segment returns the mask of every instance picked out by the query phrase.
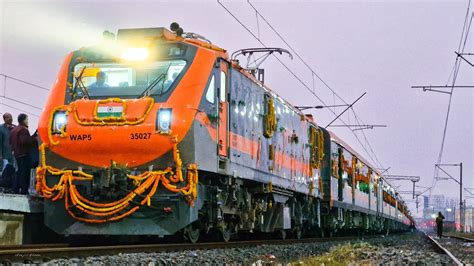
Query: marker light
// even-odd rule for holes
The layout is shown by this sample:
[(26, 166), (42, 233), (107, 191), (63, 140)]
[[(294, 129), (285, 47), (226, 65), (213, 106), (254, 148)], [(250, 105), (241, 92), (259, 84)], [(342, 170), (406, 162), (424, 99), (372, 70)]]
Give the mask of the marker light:
[(165, 109), (159, 109), (158, 115), (157, 118), (157, 123), (156, 128), (159, 133), (165, 134), (169, 134), (171, 131), (172, 110), (173, 109), (167, 108)]
[(61, 134), (63, 128), (65, 128), (67, 123), (67, 115), (65, 111), (59, 111), (55, 113), (53, 117), (52, 132), (54, 134)]
[(138, 61), (146, 59), (148, 57), (149, 53), (148, 49), (144, 48), (128, 48), (126, 49), (125, 49), (121, 56), (122, 59), (130, 61)]

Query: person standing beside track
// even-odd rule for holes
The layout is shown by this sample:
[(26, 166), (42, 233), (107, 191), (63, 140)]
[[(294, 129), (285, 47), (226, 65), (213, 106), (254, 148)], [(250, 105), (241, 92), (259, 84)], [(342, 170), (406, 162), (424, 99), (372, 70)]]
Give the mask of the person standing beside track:
[(446, 218), (441, 214), (443, 213), (439, 212), (437, 218), (436, 216), (437, 233), (438, 237), (441, 238), (442, 238), (443, 224), (443, 220)]
[(15, 193), (24, 194), (28, 194), (28, 190), (30, 181), (31, 159), (31, 153), (32, 149), (35, 144), (36, 140), (36, 133), (31, 137), (28, 128), (28, 116), (22, 113), (18, 117), (18, 126), (12, 129), (10, 136), (10, 141), (12, 145), (13, 153), (17, 162), (18, 168), (17, 174), (14, 183), (13, 188)]
[(11, 131), (15, 126), (13, 123), (12, 115), (8, 112), (3, 114), (3, 118), (4, 122), (5, 123), (0, 126), (0, 160), (2, 160), (3, 161), (2, 166), (2, 170), (4, 170), (7, 164), (13, 165), (13, 157), (10, 140), (10, 135)]

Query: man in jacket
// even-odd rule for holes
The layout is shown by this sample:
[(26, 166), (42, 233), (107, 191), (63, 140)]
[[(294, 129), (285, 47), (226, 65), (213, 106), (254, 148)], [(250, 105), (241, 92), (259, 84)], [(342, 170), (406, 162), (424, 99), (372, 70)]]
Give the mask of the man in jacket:
[(18, 126), (12, 129), (10, 136), (10, 140), (15, 158), (17, 162), (18, 169), (13, 188), (15, 193), (28, 194), (29, 182), (30, 182), (31, 160), (31, 155), (32, 149), (36, 141), (35, 136), (30, 136), (28, 128), (28, 116), (22, 113), (18, 117)]
[(439, 212), (437, 217), (436, 220), (437, 230), (437, 234), (439, 238), (442, 238), (443, 230), (443, 220), (446, 218), (441, 214), (443, 213)]
[(13, 122), (12, 115), (9, 113), (4, 113), (3, 116), (4, 123), (0, 127), (0, 161), (2, 161), (3, 159), (2, 170), (6, 167), (6, 163), (11, 164), (13, 164), (13, 158), (10, 140), (10, 134), (11, 130), (16, 126), (11, 122)]

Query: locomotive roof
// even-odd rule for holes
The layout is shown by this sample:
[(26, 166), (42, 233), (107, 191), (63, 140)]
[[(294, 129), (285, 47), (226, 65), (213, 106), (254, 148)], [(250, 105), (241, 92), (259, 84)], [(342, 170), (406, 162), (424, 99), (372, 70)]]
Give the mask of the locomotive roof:
[(271, 94), (278, 99), (296, 113), (303, 117), (304, 121), (313, 125), (317, 127), (318, 126), (316, 121), (307, 117), (306, 114), (282, 97), (272, 89), (263, 83), (248, 72), (241, 66), (237, 60), (232, 60), (231, 64), (233, 68), (234, 68), (258, 85), (267, 92)]
[(117, 43), (132, 45), (147, 43), (161, 39), (161, 40), (182, 42), (197, 46), (205, 49), (209, 49), (218, 54), (218, 56), (230, 62), (231, 63), (231, 67), (239, 71), (267, 92), (272, 94), (276, 98), (284, 104), (288, 106), (291, 110), (298, 114), (307, 122), (317, 126), (316, 121), (307, 117), (305, 113), (300, 110), (279, 95), (273, 90), (264, 84), (249, 73), (235, 60), (230, 60), (229, 56), (226, 50), (216, 45), (199, 38), (190, 38), (177, 36), (176, 33), (171, 31), (164, 27), (155, 27), (153, 28), (137, 28), (119, 29), (116, 38)]
[(228, 55), (226, 50), (218, 46), (213, 44), (209, 41), (200, 35), (193, 33), (189, 33), (190, 35), (188, 37), (184, 36), (179, 36), (175, 33), (163, 27), (158, 27), (154, 28), (141, 28), (119, 29), (117, 35), (117, 42), (122, 43), (133, 44), (156, 40), (160, 39), (170, 41), (180, 41), (200, 46), (201, 47), (213, 50), (217, 52), (220, 52), (222, 57), (228, 59)]

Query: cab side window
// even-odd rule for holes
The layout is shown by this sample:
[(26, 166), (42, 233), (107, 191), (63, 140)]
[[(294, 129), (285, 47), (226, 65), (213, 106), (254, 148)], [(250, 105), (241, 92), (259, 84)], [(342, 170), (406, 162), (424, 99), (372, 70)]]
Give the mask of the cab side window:
[(221, 71), (220, 74), (220, 92), (219, 94), (220, 102), (225, 102), (226, 100), (226, 73), (223, 71)]
[(214, 104), (215, 102), (215, 77), (213, 74), (212, 77), (208, 85), (206, 95), (206, 100), (210, 103)]

